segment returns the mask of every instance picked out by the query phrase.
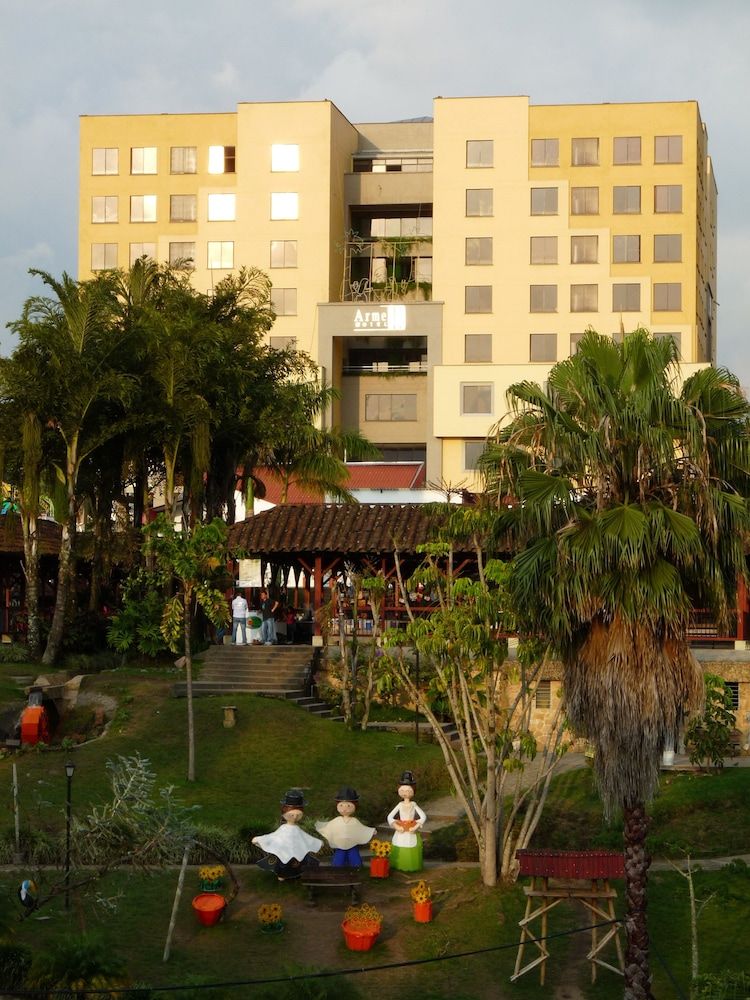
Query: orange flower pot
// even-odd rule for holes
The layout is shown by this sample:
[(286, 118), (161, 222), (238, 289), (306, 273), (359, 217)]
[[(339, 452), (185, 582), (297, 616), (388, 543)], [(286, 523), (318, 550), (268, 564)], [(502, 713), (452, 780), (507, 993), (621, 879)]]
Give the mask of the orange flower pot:
[(380, 927), (364, 928), (353, 928), (345, 920), (341, 926), (343, 931), (346, 944), (349, 949), (357, 951), (368, 951), (372, 946), (379, 935), (380, 931)]
[(390, 868), (389, 859), (386, 857), (372, 857), (370, 863), (370, 877), (375, 878), (386, 878), (389, 876)]
[(431, 899), (426, 901), (416, 902), (413, 903), (413, 910), (414, 920), (417, 922), (426, 923), (432, 921), (432, 903)]
[(217, 893), (201, 893), (192, 899), (192, 907), (200, 923), (204, 926), (213, 926), (221, 919), (226, 905), (226, 899), (221, 895)]

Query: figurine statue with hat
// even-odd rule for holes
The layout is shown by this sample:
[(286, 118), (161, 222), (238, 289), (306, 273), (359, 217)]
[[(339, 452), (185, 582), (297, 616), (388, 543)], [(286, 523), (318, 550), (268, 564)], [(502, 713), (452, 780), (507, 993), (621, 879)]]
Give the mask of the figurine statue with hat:
[(259, 867), (275, 872), (281, 881), (299, 877), (305, 867), (311, 867), (319, 863), (311, 855), (319, 851), (323, 845), (322, 841), (308, 834), (298, 826), (304, 812), (304, 794), (298, 789), (292, 789), (286, 792), (281, 802), (282, 824), (272, 833), (251, 838), (253, 844), (258, 846), (270, 856), (262, 859), (258, 863)]
[(428, 818), (423, 810), (414, 802), (415, 780), (413, 772), (405, 770), (400, 777), (398, 791), (400, 801), (388, 815), (387, 821), (394, 830), (390, 860), (390, 864), (393, 869), (406, 872), (421, 871), (423, 866), (423, 852), (422, 837), (418, 832)]
[(376, 829), (364, 826), (355, 816), (359, 797), (356, 790), (347, 786), (339, 789), (336, 798), (338, 816), (328, 822), (315, 822), (316, 829), (327, 841), (333, 851), (332, 866), (340, 866), (361, 867), (362, 862), (358, 846), (368, 843), (376, 835)]

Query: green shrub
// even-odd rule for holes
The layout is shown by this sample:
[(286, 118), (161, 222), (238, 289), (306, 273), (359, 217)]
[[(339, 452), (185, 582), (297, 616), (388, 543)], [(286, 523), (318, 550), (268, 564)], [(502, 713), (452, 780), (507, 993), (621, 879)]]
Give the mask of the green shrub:
[(7, 990), (18, 990), (23, 988), (28, 973), (32, 963), (32, 954), (28, 949), (20, 946), (0, 943), (0, 989)]
[(750, 972), (728, 972), (715, 974), (701, 975), (694, 981), (690, 1000), (746, 1000), (750, 995)]
[(9, 644), (0, 644), (0, 663), (12, 663), (27, 664), (29, 656), (27, 647), (19, 643), (13, 642)]

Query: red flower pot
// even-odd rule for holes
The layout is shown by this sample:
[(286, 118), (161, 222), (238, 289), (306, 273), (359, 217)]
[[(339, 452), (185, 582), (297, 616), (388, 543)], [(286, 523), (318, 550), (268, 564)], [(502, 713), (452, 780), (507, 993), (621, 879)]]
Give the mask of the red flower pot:
[(370, 863), (370, 877), (375, 878), (388, 878), (390, 869), (389, 859), (386, 857), (372, 857)]
[(413, 910), (414, 920), (417, 922), (426, 923), (432, 921), (432, 900), (413, 902)]
[(363, 951), (367, 951), (371, 948), (378, 936), (380, 931), (379, 927), (371, 929), (357, 929), (350, 927), (348, 923), (345, 921), (341, 924), (346, 944), (350, 950)]
[(226, 905), (226, 899), (221, 895), (217, 893), (201, 893), (192, 899), (192, 907), (200, 923), (205, 926), (213, 926), (221, 919)]

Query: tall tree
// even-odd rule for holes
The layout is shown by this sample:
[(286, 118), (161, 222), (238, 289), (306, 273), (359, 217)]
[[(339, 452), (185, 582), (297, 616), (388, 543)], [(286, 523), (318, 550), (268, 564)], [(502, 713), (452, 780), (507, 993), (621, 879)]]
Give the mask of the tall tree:
[(747, 500), (750, 482), (750, 408), (734, 376), (722, 368), (698, 371), (679, 388), (678, 358), (674, 344), (638, 330), (618, 344), (589, 330), (582, 339), (576, 355), (551, 369), (548, 392), (528, 381), (510, 387), (511, 418), (498, 427), (484, 458), (488, 490), (497, 505), (497, 533), (519, 548), (512, 579), (515, 604), (528, 608), (553, 654), (563, 663), (565, 708), (574, 730), (594, 743), (597, 780), (607, 813), (623, 809), (627, 897), (625, 998), (642, 1000), (651, 996), (646, 912), (648, 803), (658, 786), (660, 753), (703, 701), (703, 678), (686, 639), (692, 607), (710, 607), (724, 624), (734, 609), (738, 577), (746, 574), (744, 544), (750, 525)]

